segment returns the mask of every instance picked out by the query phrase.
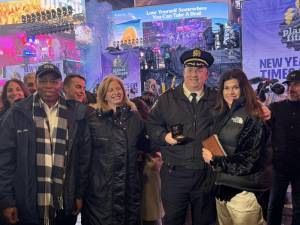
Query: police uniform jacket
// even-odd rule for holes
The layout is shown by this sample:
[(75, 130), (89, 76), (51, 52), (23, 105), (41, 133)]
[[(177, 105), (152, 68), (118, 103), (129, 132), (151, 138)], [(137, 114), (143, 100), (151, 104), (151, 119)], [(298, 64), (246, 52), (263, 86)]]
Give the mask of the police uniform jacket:
[[(201, 169), (206, 166), (202, 157), (201, 152), (202, 146), (201, 141), (208, 137), (212, 126), (214, 113), (213, 110), (216, 100), (216, 91), (205, 87), (204, 94), (196, 105), (195, 113), (192, 104), (184, 94), (183, 85), (182, 83), (173, 90), (171, 89), (161, 95), (149, 113), (147, 121), (147, 131), (151, 141), (160, 146), (163, 158), (165, 164), (170, 164), (173, 166), (182, 166), (189, 169)], [(170, 132), (170, 127), (177, 124), (183, 124), (183, 134), (186, 138), (186, 140), (179, 144), (174, 145), (170, 145), (165, 141), (165, 137), (168, 132)]]

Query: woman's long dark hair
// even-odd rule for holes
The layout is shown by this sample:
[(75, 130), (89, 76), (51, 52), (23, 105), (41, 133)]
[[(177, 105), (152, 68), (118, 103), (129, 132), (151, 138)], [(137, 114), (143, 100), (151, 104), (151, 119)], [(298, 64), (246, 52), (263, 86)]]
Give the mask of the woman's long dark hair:
[(24, 94), (24, 98), (25, 97), (29, 96), (29, 92), (25, 86), (23, 82), (17, 79), (12, 79), (7, 81), (6, 80), (5, 86), (4, 84), (3, 91), (1, 97), (3, 104), (3, 109), (6, 109), (10, 107), (10, 103), (8, 101), (7, 97), (7, 93), (8, 85), (12, 82), (17, 83), (20, 87), (22, 90)]
[(245, 97), (245, 104), (247, 112), (251, 115), (258, 118), (262, 118), (263, 116), (263, 112), (261, 106), (256, 97), (256, 95), (248, 80), (246, 75), (242, 70), (238, 69), (233, 69), (225, 72), (221, 78), (220, 81), (219, 87), (219, 91), (217, 97), (217, 102), (216, 109), (221, 112), (222, 112), (227, 108), (227, 104), (224, 99), (223, 94), (225, 80), (226, 81), (233, 79), (239, 80), (238, 81), (241, 92), (241, 97)]

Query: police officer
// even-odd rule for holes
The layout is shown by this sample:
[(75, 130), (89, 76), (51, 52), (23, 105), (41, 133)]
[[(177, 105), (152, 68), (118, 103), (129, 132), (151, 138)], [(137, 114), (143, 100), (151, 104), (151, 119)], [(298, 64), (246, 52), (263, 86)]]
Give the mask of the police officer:
[[(165, 212), (164, 225), (183, 225), (185, 220), (188, 206), (190, 204), (191, 208), (193, 224), (200, 225), (206, 225), (215, 223), (215, 203), (210, 189), (212, 182), (211, 175), (211, 171), (205, 164), (200, 152), (202, 147), (201, 141), (208, 137), (213, 120), (213, 110), (215, 103), (216, 94), (214, 90), (208, 88), (204, 85), (209, 73), (208, 68), (213, 64), (214, 58), (210, 53), (199, 49), (193, 49), (183, 53), (180, 59), (184, 66), (184, 82), (174, 89), (168, 91), (161, 95), (149, 114), (147, 122), (147, 128), (151, 141), (160, 146), (164, 161), (164, 165), (161, 172), (162, 186), (162, 199)], [(174, 127), (182, 131), (183, 138), (177, 139), (171, 131)]]

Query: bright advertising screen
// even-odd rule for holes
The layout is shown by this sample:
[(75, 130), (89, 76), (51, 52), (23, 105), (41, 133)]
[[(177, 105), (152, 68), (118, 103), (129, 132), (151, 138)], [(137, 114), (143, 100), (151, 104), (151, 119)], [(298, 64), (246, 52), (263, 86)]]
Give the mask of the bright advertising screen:
[(142, 41), (144, 46), (154, 46), (164, 44), (189, 46), (190, 45), (202, 45), (195, 43), (203, 41), (203, 33), (208, 27), (212, 27), (213, 31), (218, 29), (218, 24), (222, 24), (226, 25), (228, 22), (228, 4), (224, 3), (214, 3), (192, 2), (194, 3), (176, 4), (164, 5), (120, 10), (112, 12), (112, 29), (111, 46), (124, 44), (137, 45)]
[(21, 23), (21, 16), (25, 14), (30, 13), (37, 12), (42, 10), (40, 2), (40, 0), (15, 0), (17, 1), (12, 1), (0, 2), (0, 25), (16, 24)]
[(17, 24), (22, 23), (21, 18), (22, 15), (32, 14), (33, 13), (40, 12), (47, 9), (55, 9), (66, 6), (71, 6), (75, 14), (76, 13), (83, 13), (85, 9), (85, 4), (84, 0), (73, 0), (71, 1), (61, 0), (15, 0), (13, 1), (0, 1), (0, 25)]

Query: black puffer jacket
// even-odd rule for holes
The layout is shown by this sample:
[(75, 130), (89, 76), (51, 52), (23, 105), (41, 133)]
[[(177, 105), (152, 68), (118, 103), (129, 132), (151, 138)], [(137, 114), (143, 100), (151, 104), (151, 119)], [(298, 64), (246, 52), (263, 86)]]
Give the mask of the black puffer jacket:
[(0, 121), (1, 119), (5, 114), (8, 109), (9, 108), (1, 108), (0, 111)]
[(252, 117), (246, 111), (244, 104), (244, 100), (242, 98), (237, 101), (235, 101), (231, 108), (224, 112), (218, 117), (214, 126), (214, 131), (218, 136), (223, 147), (227, 154), (227, 157), (215, 157), (211, 164), (217, 173), (216, 182), (217, 185), (222, 185), (232, 187), (240, 190), (251, 191), (262, 191), (268, 189), (269, 181), (265, 173), (265, 164), (267, 157), (266, 142), (268, 137), (266, 128), (263, 121)]
[(91, 133), (93, 153), (89, 178), (89, 193), (85, 203), (82, 215), (82, 223), (85, 225), (134, 225), (139, 224), (140, 218), (140, 188), (137, 158), (138, 149), (143, 148), (144, 132), (144, 128), (143, 123), (139, 115), (128, 108), (117, 109), (116, 115), (111, 111), (107, 112), (95, 111), (91, 112), (88, 120)]

